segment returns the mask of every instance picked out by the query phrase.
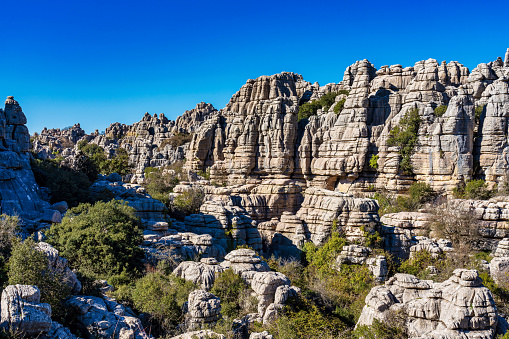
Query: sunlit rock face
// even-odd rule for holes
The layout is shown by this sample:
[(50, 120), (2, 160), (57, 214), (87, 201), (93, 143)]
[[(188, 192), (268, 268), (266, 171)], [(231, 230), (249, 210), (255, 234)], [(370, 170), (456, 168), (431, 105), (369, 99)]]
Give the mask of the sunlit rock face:
[(45, 209), (49, 209), (49, 204), (41, 200), (39, 193), (39, 188), (31, 171), (29, 151), (30, 147), (30, 137), (28, 129), (25, 125), (27, 121), (26, 117), (17, 101), (10, 95), (5, 102), (5, 109), (0, 109), (0, 202), (1, 212), (10, 215), (18, 215), (23, 218), (28, 219), (34, 219), (41, 216)]

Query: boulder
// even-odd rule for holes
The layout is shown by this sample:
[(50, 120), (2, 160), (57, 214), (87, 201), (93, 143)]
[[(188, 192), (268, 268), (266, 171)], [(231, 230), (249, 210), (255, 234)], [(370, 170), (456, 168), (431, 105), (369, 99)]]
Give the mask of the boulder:
[(9, 285), (3, 290), (1, 300), (1, 327), (9, 329), (16, 332), (20, 332), (25, 335), (30, 336), (37, 336), (43, 333), (47, 333), (52, 328), (51, 311), (51, 306), (46, 303), (40, 303), (40, 291), (36, 286), (28, 285)]
[(204, 325), (211, 325), (216, 323), (221, 318), (221, 308), (220, 299), (214, 295), (204, 290), (194, 290), (189, 295), (187, 305), (186, 324), (186, 328), (190, 330), (197, 329)]

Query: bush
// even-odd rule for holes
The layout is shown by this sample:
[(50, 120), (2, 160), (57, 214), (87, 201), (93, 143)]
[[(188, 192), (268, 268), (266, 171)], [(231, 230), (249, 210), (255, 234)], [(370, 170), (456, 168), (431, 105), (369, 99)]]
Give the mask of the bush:
[(447, 105), (439, 105), (441, 106), (437, 106), (434, 110), (434, 114), (436, 117), (440, 117), (444, 115), (448, 107)]
[(186, 216), (191, 214), (195, 214), (199, 213), (200, 208), (203, 202), (205, 196), (204, 192), (200, 189), (194, 188), (183, 192), (176, 197), (169, 203), (170, 207), (170, 213), (178, 218), (182, 218)]
[(409, 187), (410, 198), (419, 204), (424, 204), (424, 203), (432, 201), (435, 196), (436, 196), (436, 192), (432, 189), (430, 185), (424, 182), (415, 182)]
[(378, 165), (379, 155), (377, 155), (373, 154), (370, 159), (369, 164), (370, 167), (376, 170), (378, 169)]
[(142, 271), (144, 252), (138, 247), (143, 241), (142, 233), (139, 227), (139, 220), (136, 216), (134, 209), (122, 201), (114, 200), (107, 202), (98, 202), (93, 205), (83, 204), (69, 210), (60, 224), (54, 224), (47, 233), (49, 242), (59, 250), (61, 256), (69, 260), (70, 266), (77, 269), (82, 273), (97, 278), (108, 278), (126, 271), (132, 276), (136, 276)]
[(190, 142), (192, 140), (193, 134), (187, 133), (177, 133), (170, 137), (171, 138), (165, 139), (163, 140), (158, 148), (158, 150), (160, 150), (164, 149), (166, 145), (169, 145), (175, 148), (183, 145)]
[(409, 195), (405, 196), (399, 196), (394, 199), (394, 196), (387, 191), (381, 190), (375, 193), (374, 198), (379, 203), (379, 215), (381, 216), (385, 214), (406, 211), (415, 211), (422, 207), (423, 204), (430, 202), (436, 197), (437, 193), (433, 191), (430, 185), (423, 182), (414, 182), (409, 189)]
[(389, 323), (379, 321), (378, 319), (374, 318), (371, 326), (362, 325), (357, 328), (352, 334), (352, 338), (359, 339), (404, 339), (408, 338), (407, 334), (406, 323), (406, 318), (403, 312), (393, 312), (394, 314), (386, 318)]
[(113, 173), (117, 173), (121, 175), (125, 175), (131, 172), (132, 167), (129, 163), (129, 157), (127, 151), (122, 148), (117, 148), (115, 155), (112, 159), (108, 159), (106, 154), (103, 148), (96, 144), (90, 144), (85, 138), (78, 143), (78, 149), (89, 159), (93, 167), (92, 173), (93, 172), (99, 173), (107, 175)]
[(473, 180), (467, 181), (466, 185), (461, 185), (453, 189), (453, 195), (455, 198), (464, 199), (487, 200), (494, 196), (496, 193), (496, 189), (492, 190), (488, 189), (488, 187), (484, 180), (480, 179), (478, 180)]
[[(131, 289), (128, 297), (136, 309), (141, 312), (149, 313), (153, 322), (157, 325), (156, 332), (163, 331), (169, 331), (183, 321), (182, 308), (183, 304), (187, 301), (189, 293), (197, 287), (190, 282), (172, 275), (167, 276), (157, 272), (148, 274), (137, 281)], [(127, 296), (123, 296), (124, 301)]]
[(390, 131), (387, 143), (390, 146), (395, 146), (399, 147), (399, 153), (401, 157), (400, 167), (404, 174), (412, 175), (413, 171), (411, 163), (411, 157), (413, 150), (418, 138), (418, 132), (421, 120), (418, 108), (414, 108), (406, 112), (400, 121), (399, 125), (395, 127)]
[[(304, 103), (299, 107), (298, 120), (307, 119), (311, 116), (316, 115), (318, 110), (321, 108), (326, 112), (334, 104), (336, 96), (340, 94), (348, 95), (349, 92), (345, 90), (342, 90), (337, 92), (330, 92), (322, 96), (319, 100), (315, 100), (311, 102)], [(345, 99), (343, 99), (334, 106), (334, 111), (337, 115), (343, 108)], [(344, 103), (340, 104), (342, 100)]]
[(477, 126), (480, 122), (480, 120), (481, 116), (484, 111), (485, 105), (480, 105), (482, 106), (477, 106), (475, 109), (475, 123)]
[[(241, 317), (249, 313), (256, 312), (256, 310), (248, 307), (254, 305), (256, 307), (257, 303), (250, 302), (248, 301), (250, 293), (248, 292), (249, 288), (242, 278), (231, 269), (229, 269), (218, 274), (214, 282), (214, 284), (210, 292), (221, 299), (221, 306), (223, 315), (232, 319)], [(244, 307), (247, 303), (247, 309)]]
[(337, 114), (342, 113), (340, 112), (344, 109), (344, 105), (346, 101), (346, 98), (344, 98), (337, 102), (333, 109), (334, 113)]
[(61, 319), (65, 313), (63, 302), (70, 293), (70, 288), (63, 279), (62, 275), (48, 268), (49, 263), (44, 253), (37, 250), (35, 242), (30, 237), (22, 243), (20, 240), (14, 241), (11, 256), (8, 262), (8, 281), (9, 285), (21, 284), (26, 285), (36, 285), (39, 289), (41, 293), (41, 302), (49, 303), (52, 308), (52, 315), (54, 319)]
[(439, 258), (433, 258), (430, 252), (424, 250), (420, 250), (422, 251), (414, 252), (413, 256), (405, 261), (403, 261), (397, 270), (400, 273), (404, 273), (413, 275), (421, 279), (429, 279), (429, 275), (426, 269), (429, 266), (436, 266), (440, 261), (440, 259), (444, 259), (443, 256)]
[(79, 172), (73, 170), (65, 167), (61, 167), (53, 161), (34, 159), (32, 162), (32, 168), (37, 184), (44, 187), (48, 187), (51, 191), (51, 203), (62, 201), (66, 201), (72, 208), (82, 202), (86, 202), (90, 201), (90, 189), (91, 183), (86, 174)]

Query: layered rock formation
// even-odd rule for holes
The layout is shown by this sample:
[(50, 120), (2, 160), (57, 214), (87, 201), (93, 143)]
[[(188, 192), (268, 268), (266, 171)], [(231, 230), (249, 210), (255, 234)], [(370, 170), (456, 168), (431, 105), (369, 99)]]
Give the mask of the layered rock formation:
[(441, 283), (420, 280), (409, 274), (397, 274), (391, 278), (383, 285), (374, 287), (366, 298), (366, 304), (356, 326), (371, 325), (374, 318), (384, 322), (390, 317), (394, 317), (394, 312), (405, 312), (407, 316), (406, 321), (409, 338), (493, 338), (497, 325), (498, 317), (497, 310), (491, 292), (483, 286), (476, 270), (457, 269), (449, 279)]
[(5, 105), (5, 109), (0, 109), (0, 212), (10, 215), (16, 215), (20, 216), (24, 219), (37, 219), (41, 217), (45, 210), (49, 208), (49, 204), (41, 200), (39, 188), (35, 181), (34, 176), (31, 170), (29, 153), (30, 145), (30, 138), (28, 130), (25, 125), (27, 121), (26, 117), (18, 103), (12, 96), (8, 96)]

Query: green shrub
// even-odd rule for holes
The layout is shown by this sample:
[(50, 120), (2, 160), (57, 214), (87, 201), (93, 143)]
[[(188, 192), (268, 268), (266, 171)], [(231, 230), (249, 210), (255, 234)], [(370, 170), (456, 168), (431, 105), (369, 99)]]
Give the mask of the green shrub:
[(370, 167), (376, 170), (377, 168), (378, 170), (378, 165), (379, 155), (377, 155), (373, 154), (370, 159), (369, 163)]
[(86, 174), (72, 170), (66, 167), (61, 167), (53, 161), (34, 159), (31, 163), (36, 182), (41, 186), (48, 187), (51, 191), (51, 202), (53, 203), (61, 201), (66, 201), (70, 207), (76, 206), (80, 203), (90, 201), (90, 189), (91, 183)]
[(210, 168), (208, 168), (204, 171), (202, 170), (198, 171), (198, 173), (197, 174), (207, 180), (210, 180)]
[(199, 213), (200, 208), (203, 202), (205, 194), (202, 190), (198, 189), (190, 189), (180, 194), (176, 197), (170, 203), (170, 213), (176, 217), (181, 218), (191, 214), (195, 214)]
[(441, 259), (443, 259), (443, 255), (439, 258), (433, 258), (430, 252), (424, 250), (420, 250), (422, 251), (415, 252), (413, 256), (405, 261), (403, 261), (397, 270), (400, 273), (404, 273), (413, 275), (421, 279), (429, 279), (429, 275), (426, 269), (429, 266), (435, 266), (439, 265)]
[(144, 252), (138, 247), (143, 241), (142, 233), (139, 227), (139, 221), (133, 208), (123, 201), (112, 200), (108, 202), (98, 202), (93, 205), (83, 204), (69, 210), (63, 219), (61, 224), (54, 224), (47, 233), (49, 242), (59, 250), (61, 256), (69, 260), (70, 266), (77, 269), (82, 273), (97, 278), (108, 278), (126, 271), (134, 277), (142, 271)]
[(410, 186), (409, 191), (410, 195), (411, 199), (412, 199), (420, 204), (425, 204), (423, 203), (429, 202), (436, 196), (436, 192), (432, 189), (430, 185), (424, 182), (415, 182)]
[(312, 242), (309, 242), (304, 245), (304, 250), (307, 261), (313, 266), (317, 268), (319, 272), (326, 274), (331, 271), (331, 265), (347, 243), (346, 239), (341, 236), (338, 232), (333, 232), (328, 240), (324, 245), (320, 247), (316, 247)]
[(138, 280), (130, 290), (128, 296), (136, 309), (141, 312), (149, 313), (152, 319), (162, 331), (169, 331), (183, 321), (182, 308), (183, 304), (187, 301), (189, 293), (197, 288), (193, 283), (172, 275), (167, 276), (156, 272), (150, 273)]
[(436, 117), (440, 117), (444, 115), (448, 107), (447, 105), (438, 105), (434, 110), (434, 114)]
[(477, 106), (475, 109), (475, 123), (477, 126), (480, 122), (480, 118), (484, 110), (485, 106), (486, 105), (480, 105), (482, 106)]
[(39, 289), (41, 293), (41, 302), (49, 303), (52, 308), (52, 316), (56, 319), (61, 319), (65, 313), (65, 309), (63, 302), (70, 293), (70, 288), (65, 282), (62, 275), (48, 268), (49, 263), (44, 253), (37, 250), (35, 242), (30, 238), (22, 242), (19, 240), (14, 241), (11, 256), (8, 262), (8, 285), (20, 284), (27, 285), (36, 285)]
[(486, 200), (492, 198), (496, 193), (496, 189), (492, 190), (488, 189), (488, 187), (484, 180), (480, 179), (478, 180), (473, 180), (467, 181), (466, 185), (461, 185), (453, 189), (453, 196), (456, 198), (465, 199)]
[(337, 114), (342, 113), (340, 112), (344, 109), (344, 105), (346, 101), (346, 98), (344, 98), (337, 102), (333, 109), (334, 113)]
[(78, 143), (78, 149), (89, 159), (92, 166), (91, 171), (107, 175), (113, 173), (117, 173), (121, 175), (126, 175), (132, 171), (132, 167), (129, 163), (129, 157), (127, 151), (122, 148), (118, 148), (115, 153), (115, 155), (112, 159), (108, 159), (106, 154), (103, 148), (96, 144), (90, 144), (85, 138)]
[(381, 216), (385, 214), (406, 211), (415, 211), (422, 207), (423, 204), (430, 202), (436, 197), (437, 193), (432, 189), (430, 185), (423, 182), (414, 182), (409, 189), (409, 195), (395, 197), (387, 191), (381, 190), (375, 193), (374, 198), (379, 203), (379, 215)]
[(241, 302), (246, 296), (246, 292), (249, 288), (242, 278), (231, 269), (229, 269), (218, 274), (214, 282), (214, 284), (210, 292), (221, 299), (222, 315), (231, 318), (236, 318), (246, 315), (241, 313), (242, 307)]
[(192, 140), (193, 134), (187, 133), (177, 133), (175, 134), (169, 138), (163, 140), (158, 148), (158, 150), (162, 150), (167, 145), (169, 145), (175, 148), (176, 147), (181, 146), (185, 144), (190, 142)]
[(411, 175), (414, 173), (411, 164), (411, 156), (418, 138), (418, 132), (421, 120), (418, 108), (414, 108), (406, 112), (400, 121), (399, 125), (394, 127), (390, 132), (387, 142), (389, 146), (395, 146), (399, 147), (399, 153), (401, 157), (400, 167), (404, 174)]
[[(405, 320), (401, 317), (400, 317), (399, 323), (392, 325), (382, 322), (375, 318), (374, 318), (371, 326), (362, 325), (355, 329), (352, 334), (352, 338), (359, 339), (404, 339), (408, 338), (406, 330)], [(394, 322), (394, 317), (388, 317), (390, 321)]]
[[(330, 92), (322, 96), (320, 99), (305, 103), (299, 106), (298, 120), (307, 119), (311, 116), (316, 115), (319, 109), (322, 108), (326, 112), (334, 104), (336, 96), (340, 94), (348, 95), (349, 92), (345, 90), (342, 90), (337, 92)], [(343, 99), (334, 106), (334, 111), (338, 115), (343, 108), (345, 99)]]

